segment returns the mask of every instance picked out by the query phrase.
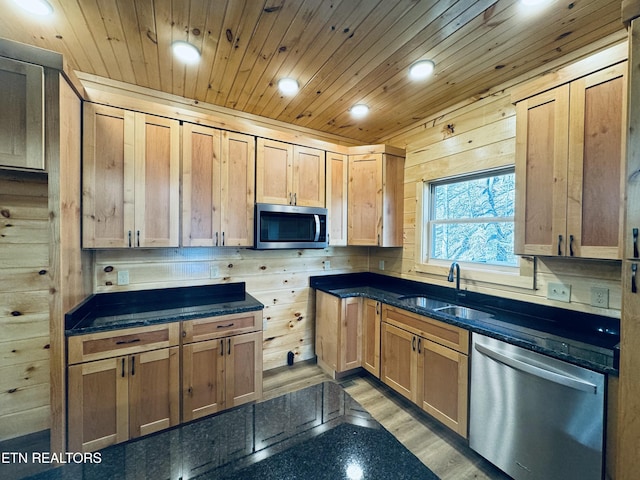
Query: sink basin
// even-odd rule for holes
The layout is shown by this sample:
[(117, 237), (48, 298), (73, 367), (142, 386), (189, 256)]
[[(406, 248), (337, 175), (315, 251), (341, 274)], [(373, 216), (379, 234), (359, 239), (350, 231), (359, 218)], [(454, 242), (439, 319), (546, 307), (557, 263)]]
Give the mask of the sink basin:
[(414, 305), (414, 306), (431, 310), (434, 310), (440, 307), (447, 306), (449, 305), (444, 302), (430, 298), (420, 294), (413, 294), (409, 295), (405, 295), (398, 297), (398, 300), (402, 300), (409, 304)]
[(471, 308), (462, 306), (454, 305), (447, 305), (445, 306), (432, 309), (437, 312), (439, 312), (451, 315), (460, 318), (471, 320), (476, 320), (491, 317), (491, 314)]

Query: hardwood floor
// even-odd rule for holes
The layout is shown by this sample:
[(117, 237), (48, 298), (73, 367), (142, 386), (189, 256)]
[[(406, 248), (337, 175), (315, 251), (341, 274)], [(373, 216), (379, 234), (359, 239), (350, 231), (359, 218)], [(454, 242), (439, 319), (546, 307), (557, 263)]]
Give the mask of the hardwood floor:
[[(408, 401), (368, 374), (363, 373), (338, 380), (339, 384), (381, 424), (438, 476), (443, 480), (464, 480), (468, 479), (487, 480), (507, 480), (511, 478), (505, 474), (468, 448), (466, 441), (430, 417), (416, 406)], [(307, 362), (288, 367), (281, 367), (264, 373), (263, 391), (265, 398), (270, 398), (331, 379), (314, 363)]]

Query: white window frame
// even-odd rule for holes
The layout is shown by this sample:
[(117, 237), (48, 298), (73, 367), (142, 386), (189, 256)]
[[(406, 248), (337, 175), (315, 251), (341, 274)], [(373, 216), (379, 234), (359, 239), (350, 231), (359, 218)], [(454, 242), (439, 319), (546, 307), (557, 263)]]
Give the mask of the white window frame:
[[(505, 166), (497, 168), (471, 172), (449, 177), (424, 179), (416, 184), (416, 197), (417, 203), (416, 216), (415, 271), (421, 273), (439, 277), (448, 275), (449, 269), (452, 261), (430, 258), (430, 246), (431, 184), (447, 182), (456, 180), (463, 181), (470, 180), (476, 177), (494, 174), (498, 175), (507, 171), (513, 167)], [(492, 284), (502, 285), (508, 287), (531, 289), (535, 288), (535, 266), (534, 259), (530, 257), (519, 257), (519, 265), (514, 267), (509, 266), (458, 261), (461, 268), (461, 277), (463, 288), (473, 285)]]

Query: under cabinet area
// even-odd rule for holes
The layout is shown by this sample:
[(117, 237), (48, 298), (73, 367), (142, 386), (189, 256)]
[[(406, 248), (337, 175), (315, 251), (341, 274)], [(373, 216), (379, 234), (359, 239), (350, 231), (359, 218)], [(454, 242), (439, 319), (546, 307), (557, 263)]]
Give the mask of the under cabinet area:
[(392, 307), (384, 304), (382, 310), (382, 340), (381, 380), (392, 388), (418, 405), (425, 411), (462, 436), (467, 438), (469, 363), (468, 359), (469, 339), (468, 331), (436, 320)]
[(177, 247), (179, 243), (179, 204), (180, 126), (178, 121), (123, 109), (89, 103), (85, 103), (83, 127), (83, 193), (82, 198), (83, 220), (83, 248), (94, 248)]
[(80, 452), (92, 451), (133, 438), (152, 433), (178, 424), (180, 420), (179, 403), (179, 379), (180, 371), (179, 348), (179, 323), (143, 327), (69, 337), (68, 398), (69, 450)]
[(622, 259), (624, 180), (627, 62), (622, 62), (539, 94), (519, 100), (516, 104), (516, 172), (515, 251), (519, 254), (611, 259)]
[(256, 202), (289, 205), (320, 207), (325, 207), (325, 151), (262, 138), (258, 138), (257, 142), (256, 173)]
[(183, 322), (182, 333), (183, 340), (182, 361), (182, 381), (183, 421), (193, 420), (225, 409), (260, 399), (262, 395), (262, 315), (260, 311), (198, 319)]
[(255, 187), (255, 137), (232, 132), (223, 131), (209, 127), (184, 123), (182, 130), (182, 246), (253, 246)]

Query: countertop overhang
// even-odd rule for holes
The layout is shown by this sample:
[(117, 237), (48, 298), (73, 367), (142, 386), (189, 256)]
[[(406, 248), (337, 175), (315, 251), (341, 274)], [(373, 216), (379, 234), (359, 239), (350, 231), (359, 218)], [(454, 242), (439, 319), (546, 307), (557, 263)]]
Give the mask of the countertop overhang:
[(265, 306), (245, 291), (245, 282), (227, 284), (183, 287), (137, 291), (92, 294), (65, 315), (65, 335), (69, 336), (134, 327), (253, 311), (262, 310)]
[[(618, 361), (617, 346), (620, 341), (620, 319), (558, 308), (465, 291), (457, 292), (453, 289), (394, 277), (370, 273), (348, 274), (310, 277), (310, 287), (342, 298), (360, 296), (373, 299), (389, 305), (419, 314), (495, 338), (603, 373), (618, 375)], [(481, 319), (467, 319), (421, 306), (411, 298), (419, 295), (449, 304), (466, 306), (486, 312), (488, 316)]]

